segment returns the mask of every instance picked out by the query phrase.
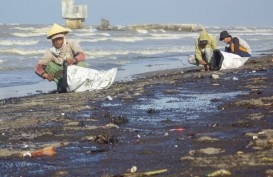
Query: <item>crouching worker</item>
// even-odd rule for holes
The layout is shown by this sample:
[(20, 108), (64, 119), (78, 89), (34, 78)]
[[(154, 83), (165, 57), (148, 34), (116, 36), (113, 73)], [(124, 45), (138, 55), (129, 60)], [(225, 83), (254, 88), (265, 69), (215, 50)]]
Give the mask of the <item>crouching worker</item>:
[(202, 30), (199, 37), (196, 41), (195, 48), (195, 54), (188, 57), (188, 61), (191, 65), (192, 64), (199, 66), (200, 64), (203, 65), (206, 71), (209, 69), (208, 66), (213, 56), (213, 52), (216, 48), (217, 50), (217, 41), (215, 37), (210, 34), (205, 30)]
[(226, 31), (222, 31), (220, 34), (219, 42), (220, 41), (222, 41), (227, 44), (225, 48), (225, 52), (236, 54), (240, 56), (241, 57), (251, 57), (251, 50), (249, 45), (246, 41), (241, 38), (236, 36), (232, 36)]
[(34, 72), (44, 79), (46, 79), (49, 81), (53, 81), (57, 83), (57, 92), (66, 92), (64, 88), (62, 88), (63, 78), (63, 69), (64, 71), (63, 65), (64, 61), (68, 65), (75, 65), (79, 66), (86, 67), (86, 64), (84, 63), (85, 55), (79, 44), (75, 41), (66, 39), (65, 36), (69, 31), (68, 29), (61, 26), (55, 23), (48, 32), (47, 39), (50, 39), (52, 43), (52, 47), (48, 50), (45, 53), (41, 60), (37, 64)]

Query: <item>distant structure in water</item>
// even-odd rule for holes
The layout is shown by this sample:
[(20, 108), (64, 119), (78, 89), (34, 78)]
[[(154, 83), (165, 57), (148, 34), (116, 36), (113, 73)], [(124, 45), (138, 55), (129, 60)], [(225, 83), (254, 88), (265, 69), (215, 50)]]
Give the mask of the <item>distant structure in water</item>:
[(85, 19), (88, 16), (87, 5), (76, 5), (74, 4), (74, 0), (62, 0), (62, 18), (66, 20), (65, 21), (66, 27), (68, 27), (72, 29), (79, 29), (84, 28), (85, 24)]

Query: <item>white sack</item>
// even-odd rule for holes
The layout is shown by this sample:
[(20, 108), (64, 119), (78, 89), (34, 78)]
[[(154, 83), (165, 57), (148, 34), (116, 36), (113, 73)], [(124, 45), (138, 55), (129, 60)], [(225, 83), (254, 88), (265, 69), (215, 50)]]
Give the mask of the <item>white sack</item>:
[(115, 78), (117, 72), (117, 68), (115, 68), (105, 71), (100, 71), (88, 68), (81, 67), (73, 65), (67, 67), (67, 85), (68, 83), (67, 90), (69, 92), (76, 92), (89, 91), (103, 89), (108, 88), (113, 82)]
[(220, 70), (227, 69), (231, 69), (238, 68), (244, 65), (246, 62), (250, 57), (241, 57), (238, 55), (232, 53), (222, 52), (221, 50), (221, 52), (224, 57), (224, 61), (223, 59), (222, 65)]

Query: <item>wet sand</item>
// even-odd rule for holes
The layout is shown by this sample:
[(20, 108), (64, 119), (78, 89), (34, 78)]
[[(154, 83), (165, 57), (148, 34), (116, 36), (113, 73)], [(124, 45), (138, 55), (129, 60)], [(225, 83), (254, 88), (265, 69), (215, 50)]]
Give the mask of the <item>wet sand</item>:
[[(202, 72), (197, 68), (183, 71), (179, 69), (152, 73), (133, 81), (116, 83), (106, 90), (91, 92), (60, 94), (43, 94), (25, 97), (0, 100), (0, 139), (1, 143), (0, 152), (0, 163), (1, 175), (14, 176), (126, 176), (125, 173), (129, 173), (133, 166), (137, 166), (137, 172), (144, 172), (164, 169), (168, 171), (156, 176), (202, 176), (220, 174), (224, 174), (232, 176), (273, 176), (273, 152), (272, 148), (273, 140), (272, 117), (273, 99), (273, 63), (270, 56), (250, 59), (242, 68), (215, 72)], [(34, 151), (45, 147), (54, 147), (57, 153), (52, 156), (43, 156), (21, 157), (21, 153)]]

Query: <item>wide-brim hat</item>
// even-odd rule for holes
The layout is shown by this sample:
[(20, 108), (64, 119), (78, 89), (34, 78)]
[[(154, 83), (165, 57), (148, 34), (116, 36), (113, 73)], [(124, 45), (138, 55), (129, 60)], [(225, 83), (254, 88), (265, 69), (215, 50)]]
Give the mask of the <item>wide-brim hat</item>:
[(219, 42), (220, 41), (221, 41), (228, 37), (232, 37), (231, 36), (227, 31), (222, 31), (220, 34)]
[(48, 32), (47, 39), (54, 39), (58, 37), (65, 37), (63, 36), (69, 32), (69, 29), (61, 26), (57, 24), (53, 24), (53, 25)]

